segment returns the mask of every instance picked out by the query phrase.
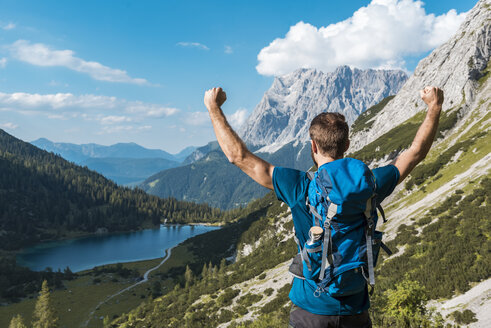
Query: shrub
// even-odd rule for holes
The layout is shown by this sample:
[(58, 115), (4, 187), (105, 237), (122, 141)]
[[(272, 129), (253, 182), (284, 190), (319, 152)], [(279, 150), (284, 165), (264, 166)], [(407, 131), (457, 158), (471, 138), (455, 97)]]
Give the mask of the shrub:
[(454, 320), (457, 324), (466, 325), (473, 323), (478, 321), (475, 316), (474, 312), (468, 309), (466, 309), (461, 312), (459, 311), (455, 311), (450, 314), (450, 315)]

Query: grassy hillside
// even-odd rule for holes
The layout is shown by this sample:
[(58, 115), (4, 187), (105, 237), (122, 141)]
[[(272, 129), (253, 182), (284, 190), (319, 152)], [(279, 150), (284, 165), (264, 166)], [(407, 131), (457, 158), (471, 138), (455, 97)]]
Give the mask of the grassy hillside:
[(372, 119), (376, 117), (376, 115), (396, 96), (392, 95), (385, 98), (377, 104), (369, 108), (364, 112), (360, 114), (350, 128), (350, 133), (355, 133), (361, 131), (370, 129), (373, 124), (373, 120)]
[[(449, 298), (458, 293), (464, 293), (477, 283), (491, 276), (491, 262), (489, 230), (491, 179), (481, 178), (464, 190), (457, 190), (442, 202), (425, 207), (427, 214), (409, 219), (407, 223), (399, 225), (395, 238), (388, 245), (395, 251), (395, 255), (381, 259), (377, 271), (377, 284), (372, 301), (371, 316), (376, 327), (445, 327), (445, 321), (459, 320), (460, 325), (475, 317), (471, 310), (465, 309), (446, 318), (434, 311), (426, 308), (427, 300)], [(250, 226), (239, 241), (237, 262), (196, 271), (181, 285), (168, 294), (149, 303), (143, 304), (130, 313), (114, 321), (110, 327), (158, 327), (162, 325), (180, 327), (216, 327), (221, 325), (232, 327), (284, 327), (287, 323), (290, 303), (288, 297), (290, 279), (287, 270), (289, 259), (297, 252), (291, 236), (292, 221), (286, 207), (273, 204), (267, 215)]]
[[(404, 122), (381, 136), (361, 149), (349, 155), (349, 156), (368, 162), (375, 160), (379, 160), (387, 157), (392, 158), (394, 157), (403, 150), (409, 147), (415, 135), (425, 116), (425, 112), (420, 112)], [(444, 132), (454, 127), (457, 122), (458, 116), (461, 108), (453, 108), (442, 113), (436, 137), (437, 139), (442, 137)]]

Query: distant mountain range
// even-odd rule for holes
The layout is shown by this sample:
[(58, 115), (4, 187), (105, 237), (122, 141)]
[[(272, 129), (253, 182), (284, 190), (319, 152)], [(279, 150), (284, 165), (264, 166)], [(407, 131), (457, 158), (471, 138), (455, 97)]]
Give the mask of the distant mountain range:
[(188, 147), (176, 154), (171, 154), (165, 151), (158, 149), (149, 149), (141, 146), (135, 143), (118, 143), (113, 145), (107, 146), (92, 143), (79, 145), (70, 143), (56, 143), (44, 138), (40, 138), (30, 143), (39, 148), (59, 155), (68, 160), (98, 172), (110, 179), (121, 185), (136, 185), (157, 172), (167, 169), (179, 166), (181, 162), (187, 158), (197, 147)]

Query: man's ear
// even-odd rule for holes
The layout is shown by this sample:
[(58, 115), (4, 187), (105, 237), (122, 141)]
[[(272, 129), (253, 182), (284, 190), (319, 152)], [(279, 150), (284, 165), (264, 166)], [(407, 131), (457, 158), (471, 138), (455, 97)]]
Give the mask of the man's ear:
[(346, 146), (343, 153), (347, 151), (349, 148), (350, 144), (350, 140), (348, 138), (346, 145)]
[(314, 140), (311, 140), (311, 146), (312, 152), (316, 154), (318, 153), (318, 149), (316, 144)]

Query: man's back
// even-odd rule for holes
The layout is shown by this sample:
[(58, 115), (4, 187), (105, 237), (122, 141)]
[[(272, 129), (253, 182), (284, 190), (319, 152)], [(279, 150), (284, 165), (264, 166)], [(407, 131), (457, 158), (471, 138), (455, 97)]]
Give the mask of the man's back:
[[(273, 175), (273, 185), (277, 198), (285, 203), (291, 208), (295, 231), (297, 237), (301, 246), (310, 238), (308, 234), (313, 222), (312, 215), (308, 211), (306, 204), (307, 193), (310, 180), (305, 172), (281, 167), (275, 167)], [(312, 313), (322, 315), (349, 315), (361, 313), (369, 308), (369, 302), (368, 293), (366, 289), (361, 293), (349, 296), (337, 298), (331, 297), (326, 293), (322, 293), (319, 297), (313, 296), (317, 286), (314, 281), (295, 278), (294, 279), (290, 294), (290, 298), (294, 304)], [(394, 189), (399, 179), (399, 172), (396, 167), (392, 165), (388, 165), (380, 168), (374, 169), (373, 173), (377, 182), (377, 186), (376, 193), (378, 202), (382, 202)]]

